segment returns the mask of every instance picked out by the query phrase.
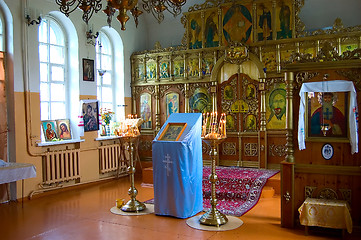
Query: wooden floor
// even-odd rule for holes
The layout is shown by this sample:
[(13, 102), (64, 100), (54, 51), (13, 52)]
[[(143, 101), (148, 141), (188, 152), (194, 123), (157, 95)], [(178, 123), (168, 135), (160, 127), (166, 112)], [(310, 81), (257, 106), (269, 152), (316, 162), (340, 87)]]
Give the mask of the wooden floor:
[[(115, 204), (115, 199), (120, 198), (129, 199), (127, 192), (129, 188), (129, 178), (125, 178), (79, 187), (41, 196), (37, 194), (31, 201), (24, 201), (24, 206), (15, 202), (0, 204), (0, 239), (7, 240), (44, 239), (48, 240), (103, 239), (109, 240), (114, 239), (155, 239), (159, 240), (166, 239), (188, 239), (192, 240), (199, 239), (232, 239), (253, 240), (265, 239), (270, 240), (277, 239), (306, 239), (310, 240), (317, 239), (338, 239), (342, 237), (341, 230), (311, 229), (309, 236), (304, 236), (304, 228), (292, 229), (280, 228), (280, 196), (262, 198), (254, 208), (240, 218), (245, 223), (240, 227), (234, 230), (222, 232), (197, 230), (190, 227), (186, 224), (186, 219), (179, 219), (171, 217), (158, 216), (151, 214), (140, 216), (124, 216), (113, 214), (109, 211)], [(143, 201), (153, 198), (153, 189), (148, 187), (140, 187), (140, 180), (136, 180), (136, 187), (139, 192), (137, 199)], [(360, 233), (346, 236), (347, 239), (361, 239)]]

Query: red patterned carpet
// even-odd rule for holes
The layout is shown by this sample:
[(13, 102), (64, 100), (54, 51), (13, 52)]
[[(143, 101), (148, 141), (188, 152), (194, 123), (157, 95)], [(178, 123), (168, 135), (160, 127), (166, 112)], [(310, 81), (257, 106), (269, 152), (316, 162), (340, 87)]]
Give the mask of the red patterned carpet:
[[(216, 185), (217, 209), (226, 215), (241, 216), (255, 206), (259, 199), (263, 188), (269, 178), (280, 172), (277, 170), (270, 170), (249, 168), (231, 167), (216, 167), (216, 172), (218, 179)], [(211, 190), (211, 184), (209, 180), (209, 176), (211, 173), (211, 167), (205, 166), (203, 169), (203, 202), (204, 210), (208, 210), (211, 206), (210, 204)]]
[[(237, 216), (241, 216), (245, 213), (253, 208), (259, 200), (263, 188), (266, 184), (267, 180), (279, 172), (278, 170), (271, 170), (250, 168), (230, 167), (216, 167), (216, 172), (218, 179), (216, 185), (217, 209), (221, 212), (227, 215)], [(210, 203), (211, 193), (211, 184), (209, 180), (209, 176), (211, 173), (211, 166), (204, 166), (203, 171), (203, 203), (204, 211), (207, 211), (211, 207)], [(152, 204), (154, 203), (154, 198), (144, 202)]]

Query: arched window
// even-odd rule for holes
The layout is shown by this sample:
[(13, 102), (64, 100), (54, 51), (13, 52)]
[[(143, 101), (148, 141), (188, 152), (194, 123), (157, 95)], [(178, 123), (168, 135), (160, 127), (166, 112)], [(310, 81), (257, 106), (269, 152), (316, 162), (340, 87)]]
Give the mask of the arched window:
[(40, 73), (40, 91), (41, 113), (41, 120), (47, 120), (64, 119), (68, 116), (67, 111), (68, 111), (66, 102), (67, 98), (67, 77), (66, 72), (67, 60), (66, 47), (67, 43), (64, 31), (58, 22), (54, 19), (50, 17), (44, 17), (39, 27), (39, 51)]
[(115, 84), (114, 85), (113, 68), (114, 61), (113, 56), (113, 50), (111, 42), (107, 35), (104, 32), (100, 31), (97, 39), (96, 50), (96, 68), (97, 90), (97, 98), (100, 104), (100, 108), (106, 108), (115, 111), (114, 105), (114, 96), (113, 91)]
[(3, 25), (3, 20), (1, 16), (0, 19), (0, 51), (4, 51), (4, 37), (3, 32), (4, 34)]

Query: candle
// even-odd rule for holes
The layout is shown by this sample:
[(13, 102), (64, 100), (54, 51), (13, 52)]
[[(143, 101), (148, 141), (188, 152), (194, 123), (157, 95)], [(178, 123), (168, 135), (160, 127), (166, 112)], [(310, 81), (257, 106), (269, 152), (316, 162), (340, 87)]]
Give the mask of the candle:
[(210, 121), (209, 125), (208, 132), (211, 132), (211, 128), (213, 120), (213, 111), (210, 115)]
[[(201, 136), (205, 138), (212, 139), (226, 138), (226, 115), (225, 113), (221, 113), (218, 120), (218, 113), (216, 112), (212, 112), (210, 113), (204, 113), (202, 114), (203, 118), (202, 131)], [(209, 126), (206, 125), (210, 124), (209, 125)]]
[(215, 112), (215, 120), (213, 128), (213, 132), (216, 133), (217, 133), (218, 129), (217, 128), (218, 114), (219, 113)]

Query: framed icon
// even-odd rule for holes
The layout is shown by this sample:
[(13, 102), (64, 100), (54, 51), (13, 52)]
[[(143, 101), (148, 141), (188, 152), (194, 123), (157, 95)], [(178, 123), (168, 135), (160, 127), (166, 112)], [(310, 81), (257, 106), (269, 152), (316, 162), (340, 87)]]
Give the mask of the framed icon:
[(83, 81), (93, 81), (95, 80), (94, 75), (94, 60), (90, 59), (85, 59), (84, 57), (83, 62)]
[(95, 131), (99, 130), (99, 114), (98, 101), (94, 101), (94, 102), (87, 103), (83, 103), (82, 108), (83, 117), (84, 125), (84, 131), (87, 132), (91, 131)]
[(142, 129), (152, 129), (152, 97), (148, 92), (144, 93), (140, 96), (140, 111), (141, 117), (143, 120), (142, 126), (141, 124)]
[(52, 120), (48, 120), (46, 121), (42, 121), (42, 126), (46, 142), (47, 141), (52, 141), (57, 139), (57, 128), (56, 121)]
[(178, 141), (185, 129), (187, 125), (187, 123), (168, 123), (166, 126), (158, 139), (158, 140), (165, 141)]
[(348, 117), (349, 113), (348, 110), (349, 96), (348, 92), (310, 92), (306, 95), (308, 100), (306, 103), (306, 130), (307, 136), (306, 140), (323, 141), (327, 140), (328, 142), (333, 141), (340, 141), (345, 142), (349, 141), (348, 138)]
[(58, 135), (59, 139), (70, 139), (72, 138), (71, 134), (70, 123), (69, 119), (62, 119), (60, 120), (56, 120), (56, 121), (58, 128)]
[(166, 95), (166, 118), (167, 118), (173, 113), (179, 113), (179, 94), (177, 93), (171, 92)]

